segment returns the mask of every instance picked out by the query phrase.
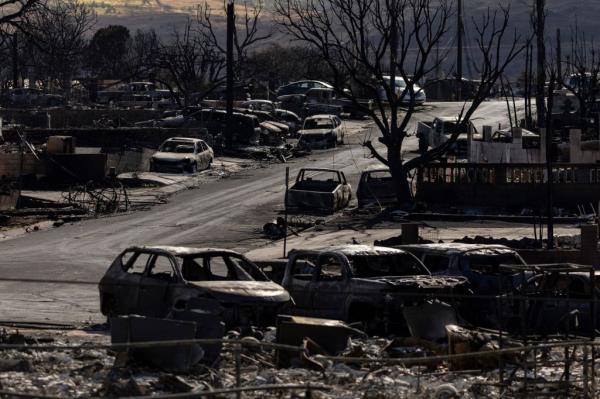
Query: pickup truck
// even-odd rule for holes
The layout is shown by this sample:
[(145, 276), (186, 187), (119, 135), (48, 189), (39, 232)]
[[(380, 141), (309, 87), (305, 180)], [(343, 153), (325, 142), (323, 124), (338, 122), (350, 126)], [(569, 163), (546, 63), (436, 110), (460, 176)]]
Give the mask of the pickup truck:
[[(467, 278), (456, 276), (448, 277), (431, 275), (429, 271), (414, 255), (402, 250), (383, 247), (360, 245), (344, 245), (313, 249), (293, 250), (289, 253), (282, 284), (292, 297), (296, 305), (293, 309), (293, 313), (305, 316), (331, 318), (351, 322), (360, 322), (369, 330), (405, 331), (408, 319), (414, 321), (419, 319), (418, 312), (422, 310), (429, 320), (419, 320), (431, 324), (430, 333), (443, 330), (445, 324), (456, 318), (456, 309), (439, 301), (437, 296), (466, 292), (467, 288)], [(441, 325), (433, 327), (437, 322)]]
[(473, 135), (477, 133), (476, 129), (470, 121), (466, 123), (462, 123), (458, 126), (454, 117), (438, 117), (430, 122), (417, 122), (417, 136), (419, 139), (419, 148), (420, 152), (426, 151), (429, 147), (434, 148), (439, 146), (449, 140), (452, 134), (459, 128), (459, 134), (457, 139), (448, 152), (448, 154), (453, 155), (461, 159), (468, 159), (469, 156), (468, 151), (469, 147), (468, 145), (469, 135)]
[(286, 207), (289, 209), (306, 209), (318, 212), (323, 212), (332, 213), (348, 206), (352, 196), (351, 186), (347, 181), (343, 172), (332, 169), (306, 168), (300, 170), (297, 176), (295, 183), (288, 191), (286, 198)]

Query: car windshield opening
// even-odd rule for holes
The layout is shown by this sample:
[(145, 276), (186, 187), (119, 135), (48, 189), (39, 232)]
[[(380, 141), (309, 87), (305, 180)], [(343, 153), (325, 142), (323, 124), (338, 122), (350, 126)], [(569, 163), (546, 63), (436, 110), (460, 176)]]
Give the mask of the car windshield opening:
[(170, 141), (165, 143), (161, 146), (160, 151), (164, 152), (187, 153), (194, 153), (194, 145), (187, 142)]
[(327, 119), (310, 119), (305, 122), (304, 128), (305, 130), (322, 129), (333, 129), (333, 124), (331, 120)]
[(508, 270), (499, 268), (500, 265), (521, 265), (523, 263), (519, 257), (513, 254), (502, 254), (490, 256), (486, 255), (469, 254), (462, 259), (461, 263), (463, 267), (468, 266), (473, 271), (479, 273), (496, 273), (499, 271), (504, 274), (508, 274), (511, 275), (516, 273), (508, 268)]
[(348, 257), (350, 262), (352, 271), (354, 276), (360, 278), (364, 278), (388, 276), (402, 276), (425, 275), (429, 274), (426, 270), (415, 257), (409, 254), (392, 254), (388, 255), (360, 256), (352, 256)]
[(181, 265), (181, 271), (183, 278), (187, 281), (268, 281), (268, 278), (257, 267), (243, 259), (228, 254), (224, 255), (218, 254), (210, 254), (208, 255), (200, 255), (181, 257), (178, 259)]

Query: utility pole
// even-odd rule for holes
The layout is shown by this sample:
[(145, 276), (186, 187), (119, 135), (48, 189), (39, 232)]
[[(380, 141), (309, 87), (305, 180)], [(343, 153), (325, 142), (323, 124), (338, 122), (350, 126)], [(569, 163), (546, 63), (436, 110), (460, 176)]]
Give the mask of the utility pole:
[(557, 49), (556, 47), (557, 61), (557, 78), (560, 82), (561, 81), (563, 77), (562, 73), (562, 69), (561, 48), (561, 33), (560, 28), (558, 28), (556, 34), (557, 34), (556, 39), (556, 43)]
[(545, 126), (545, 98), (544, 94), (546, 74), (545, 73), (546, 60), (545, 41), (545, 8), (546, 0), (536, 0), (535, 11), (536, 15), (535, 20), (536, 42), (537, 46), (537, 67), (536, 102), (537, 120), (538, 128), (541, 128)]
[(546, 162), (547, 184), (547, 246), (549, 250), (554, 249), (554, 237), (553, 204), (553, 175), (552, 160), (553, 156), (552, 152), (553, 144), (553, 121), (552, 114), (553, 98), (555, 82), (555, 76), (553, 71), (550, 78), (548, 98), (548, 107), (546, 129)]
[(234, 3), (233, 0), (229, 0), (226, 7), (227, 19), (226, 68), (226, 148), (231, 149), (233, 146), (233, 111), (234, 89), (234, 71), (233, 65), (234, 61), (233, 50), (233, 35), (235, 27)]
[(13, 84), (13, 88), (19, 87), (19, 65), (18, 60), (19, 56), (18, 51), (18, 32), (15, 31), (12, 36), (12, 62)]
[(463, 4), (463, 0), (458, 0), (457, 3), (458, 8), (457, 17), (458, 18), (457, 25), (457, 100), (460, 101), (462, 100), (462, 89), (463, 67)]

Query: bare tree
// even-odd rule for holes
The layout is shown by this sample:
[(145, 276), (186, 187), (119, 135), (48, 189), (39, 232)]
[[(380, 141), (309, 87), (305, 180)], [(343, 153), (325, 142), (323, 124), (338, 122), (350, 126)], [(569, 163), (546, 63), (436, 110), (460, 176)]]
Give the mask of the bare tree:
[[(354, 86), (375, 98), (376, 110), (362, 109), (374, 119), (381, 134), (379, 141), (385, 145), (387, 154), (380, 153), (370, 141), (364, 143), (374, 157), (389, 167), (398, 189), (398, 197), (401, 203), (411, 202), (412, 197), (407, 177), (410, 171), (445, 154), (457, 139), (460, 129), (453, 133), (448, 141), (414, 159), (405, 161), (402, 157), (402, 145), (408, 135), (407, 128), (416, 109), (417, 83), (437, 69), (448, 53), (434, 58), (435, 48), (448, 33), (454, 6), (452, 2), (445, 0), (275, 0), (275, 9), (282, 27), (297, 40), (311, 45), (320, 51), (336, 78), (335, 85), (340, 93), (361, 107)], [(472, 101), (465, 104), (457, 120), (457, 126), (466, 124), (508, 66), (526, 46), (516, 31), (509, 38), (509, 8), (500, 7), (496, 12), (489, 11), (478, 20), (473, 19), (480, 59), (478, 72), (480, 83)], [(395, 80), (400, 76), (406, 84), (406, 89), (400, 90)], [(343, 90), (348, 83), (350, 90)]]
[(9, 23), (13, 23), (15, 22), (24, 16), (29, 12), (44, 2), (44, 0), (0, 0), (0, 26)]
[(23, 19), (30, 13), (34, 11), (45, 3), (45, 0), (0, 0), (0, 66), (3, 75), (1, 79), (3, 88), (11, 81), (13, 86), (19, 86), (20, 72), (23, 66), (23, 60), (21, 54), (23, 51), (25, 41), (21, 40), (18, 33), (18, 27)]
[[(261, 19), (264, 9), (264, 4), (263, 0), (244, 0), (242, 5), (243, 11), (239, 17), (236, 12), (233, 34), (233, 38), (235, 57), (234, 71), (237, 79), (242, 80), (245, 78), (244, 73), (250, 50), (254, 48), (257, 44), (270, 38), (273, 33), (271, 29), (266, 29), (261, 26)], [(221, 34), (224, 30), (219, 30), (214, 20), (218, 18), (215, 14), (213, 9), (206, 2), (197, 9), (197, 21), (199, 28), (199, 32), (203, 39), (213, 47), (219, 51), (223, 56), (226, 54), (225, 37)], [(226, 3), (224, 0), (222, 10), (226, 11)], [(221, 16), (220, 19), (225, 20)]]
[(582, 119), (590, 116), (590, 105), (594, 104), (600, 95), (600, 50), (593, 41), (582, 31), (577, 27), (572, 28), (570, 55), (564, 60), (557, 61), (566, 64), (566, 68), (562, 69), (561, 74), (557, 74), (556, 78), (559, 83), (575, 96), (579, 104), (579, 111)]
[(32, 52), (29, 57), (37, 78), (48, 85), (58, 84), (69, 96), (72, 80), (80, 70), (83, 63), (83, 57), (87, 44), (86, 34), (92, 29), (96, 22), (96, 14), (92, 9), (80, 0), (54, 0), (30, 13), (19, 27), (28, 37), (32, 46)]
[(166, 85), (174, 95), (176, 87), (178, 93), (183, 97), (184, 102), (182, 105), (179, 95), (175, 97), (181, 107), (188, 104), (193, 93), (205, 93), (208, 86), (212, 88), (221, 81), (224, 64), (224, 59), (221, 53), (211, 43), (207, 41), (193, 29), (192, 21), (188, 20), (183, 30), (175, 30), (169, 43), (159, 43), (159, 54), (157, 58), (148, 61), (155, 66), (155, 79)]

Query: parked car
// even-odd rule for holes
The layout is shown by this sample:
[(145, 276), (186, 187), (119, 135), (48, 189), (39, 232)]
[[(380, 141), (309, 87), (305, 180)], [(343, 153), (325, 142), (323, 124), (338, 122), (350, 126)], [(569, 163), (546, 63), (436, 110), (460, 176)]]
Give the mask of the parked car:
[(101, 104), (110, 104), (126, 106), (131, 103), (137, 103), (139, 104), (144, 102), (151, 105), (155, 102), (161, 102), (172, 96), (169, 90), (162, 89), (158, 89), (155, 83), (149, 82), (132, 82), (120, 85), (118, 87), (100, 91), (97, 94), (97, 102)]
[[(227, 114), (225, 110), (208, 108), (197, 108), (187, 107), (184, 112), (170, 112), (163, 119), (139, 122), (135, 126), (155, 126), (165, 128), (205, 128), (209, 134), (214, 135), (225, 134), (227, 123)], [(242, 144), (255, 145), (259, 144), (262, 131), (257, 117), (253, 115), (237, 112), (233, 112), (233, 119), (234, 141)]]
[(330, 84), (325, 82), (313, 80), (304, 80), (291, 83), (280, 87), (277, 91), (277, 97), (286, 95), (297, 94), (305, 94), (309, 90), (315, 88), (326, 88), (333, 89), (333, 86)]
[[(423, 105), (426, 101), (426, 95), (425, 90), (415, 83), (412, 91), (408, 90), (406, 82), (402, 77), (396, 76), (395, 81), (395, 96), (400, 99), (402, 104), (409, 104), (412, 102), (416, 105)], [(388, 95), (382, 84), (379, 88), (377, 94), (380, 100), (388, 100)], [(386, 85), (391, 86), (391, 76), (383, 76), (383, 79)]]
[(289, 128), (290, 132), (295, 133), (300, 128), (302, 121), (300, 117), (295, 113), (291, 111), (279, 108), (272, 101), (266, 100), (251, 100), (240, 103), (240, 108), (250, 110), (253, 114), (258, 115), (261, 122), (265, 122), (264, 118), (260, 118), (260, 114), (267, 114), (271, 117), (270, 121), (274, 121), (286, 124)]
[(300, 209), (309, 210), (315, 212), (321, 212), (332, 213), (348, 206), (352, 197), (351, 186), (347, 181), (343, 172), (332, 169), (304, 168), (299, 171), (295, 183), (288, 191), (286, 198), (286, 205), (288, 209)]
[(240, 108), (252, 110), (264, 111), (270, 113), (275, 111), (276, 107), (272, 101), (266, 100), (253, 99), (253, 100), (244, 101), (240, 104)]
[[(383, 247), (374, 247), (362, 245), (346, 245), (312, 249), (292, 250), (289, 254), (282, 285), (288, 290), (296, 305), (293, 312), (300, 315), (330, 318), (351, 322), (362, 322), (369, 329), (401, 330), (406, 328), (405, 308), (432, 304), (437, 295), (459, 292), (467, 286), (466, 278), (460, 277), (449, 277), (431, 276), (428, 270), (415, 256), (403, 250)], [(455, 311), (449, 307), (441, 307), (450, 313), (444, 311), (439, 314), (427, 314), (435, 323), (438, 319), (453, 318)]]
[(210, 168), (214, 158), (214, 154), (213, 149), (200, 139), (179, 137), (174, 137), (163, 142), (156, 153), (152, 155), (150, 162), (150, 170), (157, 172), (183, 172), (196, 173), (197, 171)]
[(126, 249), (115, 259), (99, 283), (101, 312), (108, 317), (133, 314), (162, 318), (171, 316), (175, 313), (186, 311), (209, 312), (219, 315), (227, 326), (263, 325), (274, 322), (274, 317), (290, 305), (290, 296), (287, 291), (267, 278), (255, 265), (242, 255), (225, 249), (206, 249), (182, 247), (156, 246), (133, 247)]
[(335, 147), (339, 144), (343, 144), (345, 135), (345, 128), (340, 118), (335, 115), (315, 115), (305, 119), (302, 129), (299, 132), (299, 141), (298, 145), (313, 148), (322, 148)]
[(339, 96), (333, 88), (314, 88), (307, 91), (304, 95), (306, 96), (305, 115), (326, 114), (331, 114), (338, 115), (345, 114), (357, 118), (361, 118), (368, 114), (365, 110), (371, 110), (373, 105), (373, 100), (358, 100), (358, 105), (349, 99)]
[(32, 88), (16, 88), (10, 90), (2, 96), (2, 103), (7, 106), (16, 107), (39, 106), (55, 106), (64, 105), (65, 103), (64, 97), (60, 95), (46, 93), (41, 90)]
[(359, 207), (365, 207), (371, 205), (375, 205), (382, 206), (396, 203), (398, 199), (397, 198), (396, 189), (389, 169), (376, 169), (362, 172), (357, 189), (357, 199)]

